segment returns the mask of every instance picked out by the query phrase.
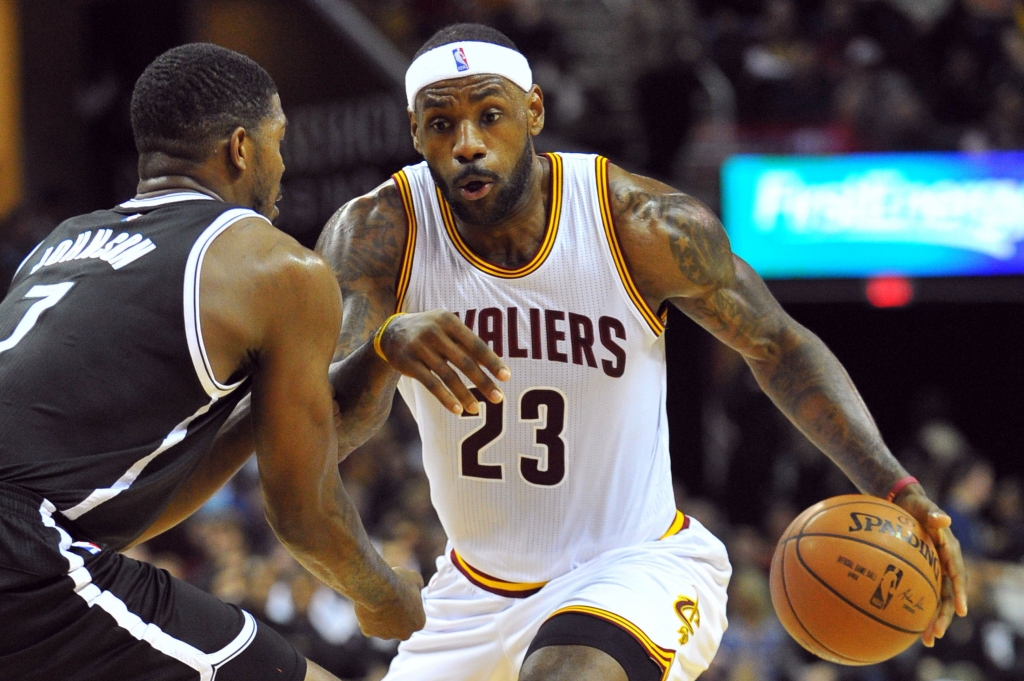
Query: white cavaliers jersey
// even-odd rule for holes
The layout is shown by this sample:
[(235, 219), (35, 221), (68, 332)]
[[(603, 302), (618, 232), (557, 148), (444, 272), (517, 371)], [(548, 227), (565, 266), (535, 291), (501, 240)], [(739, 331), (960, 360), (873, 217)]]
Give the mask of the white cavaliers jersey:
[(512, 271), (479, 259), (461, 239), (449, 207), (438, 191), (424, 162), (393, 175), (409, 216), (409, 238), (398, 286), (398, 308), (405, 313), (444, 308), (456, 314), (506, 362), (511, 372), (503, 404), (482, 403), (481, 415), (452, 415), (420, 383), (403, 376), (398, 387), (418, 423), (432, 500), (454, 549), (451, 559), (473, 582), (499, 593), (523, 596), (605, 551), (659, 538), (680, 528), (684, 520), (675, 508), (671, 480), (665, 402), (665, 349), (662, 320), (647, 306), (629, 278), (614, 231), (608, 198), (607, 159), (583, 154), (549, 154), (552, 184), (547, 232), (534, 260)]

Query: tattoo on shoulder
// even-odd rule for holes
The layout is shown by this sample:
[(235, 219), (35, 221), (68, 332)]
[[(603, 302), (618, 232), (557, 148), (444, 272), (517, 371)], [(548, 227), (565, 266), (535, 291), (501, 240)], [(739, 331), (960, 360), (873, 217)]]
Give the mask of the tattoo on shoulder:
[(341, 283), (365, 277), (378, 278), (396, 274), (400, 264), (407, 234), (405, 210), (398, 192), (394, 187), (383, 186), (371, 194), (354, 199), (338, 210), (327, 223), (317, 245), (317, 250), (333, 267)]
[[(650, 290), (665, 294), (665, 298), (690, 294), (713, 286), (727, 277), (732, 270), (732, 256), (728, 241), (721, 224), (713, 212), (696, 199), (659, 182), (623, 173), (624, 177), (612, 180), (610, 188), (615, 221), (621, 235), (624, 228), (643, 234), (644, 239), (667, 247), (667, 253), (671, 256), (674, 273), (656, 275), (657, 281), (650, 281)], [(673, 275), (680, 281), (672, 282)]]
[(408, 235), (407, 218), (400, 194), (392, 182), (388, 182), (369, 194), (354, 199), (338, 210), (327, 223), (315, 248), (332, 267), (343, 294), (344, 314), (339, 350), (350, 352), (360, 345), (365, 339), (394, 308), (397, 283)]

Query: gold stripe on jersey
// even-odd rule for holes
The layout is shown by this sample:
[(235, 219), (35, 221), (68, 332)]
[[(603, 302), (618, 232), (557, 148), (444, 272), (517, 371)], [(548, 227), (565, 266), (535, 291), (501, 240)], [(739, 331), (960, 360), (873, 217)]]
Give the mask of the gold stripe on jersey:
[(554, 153), (544, 153), (550, 161), (551, 169), (551, 194), (547, 225), (544, 239), (537, 253), (530, 262), (516, 269), (507, 269), (485, 261), (474, 253), (463, 240), (457, 228), (450, 206), (438, 188), (436, 191), (438, 203), (445, 227), (450, 239), (460, 254), (477, 269), (496, 277), (508, 279), (523, 277), (537, 270), (544, 262), (553, 248), (559, 227), (563, 198), (563, 170), (561, 157)]
[(597, 187), (600, 209), (604, 228), (608, 242), (616, 267), (630, 298), (652, 330), (657, 336), (664, 332), (665, 326), (661, 317), (652, 311), (636, 287), (629, 272), (618, 241), (614, 226), (613, 213), (611, 208), (608, 172), (608, 159), (600, 156), (596, 159), (597, 179)]
[(411, 276), (412, 267), (417, 235), (417, 225), (411, 187), (404, 170), (395, 173), (392, 177), (400, 193), (407, 219), (407, 241), (401, 268), (396, 286), (396, 312), (401, 312)]
[(624, 630), (636, 639), (662, 671), (662, 680), (666, 679), (676, 652), (659, 646), (644, 633), (638, 626), (621, 616), (608, 611), (588, 606), (578, 605), (571, 605), (560, 609), (551, 614), (548, 619), (564, 613), (578, 613), (593, 616), (615, 625)]
[(497, 595), (514, 598), (525, 598), (538, 592), (547, 582), (528, 583), (516, 582), (511, 582), (497, 578), (477, 570), (467, 563), (453, 548), (449, 556), (454, 566), (473, 584), (484, 590)]
[(689, 527), (690, 521), (689, 517), (677, 510), (673, 521), (668, 529), (658, 540), (662, 540), (676, 534)]

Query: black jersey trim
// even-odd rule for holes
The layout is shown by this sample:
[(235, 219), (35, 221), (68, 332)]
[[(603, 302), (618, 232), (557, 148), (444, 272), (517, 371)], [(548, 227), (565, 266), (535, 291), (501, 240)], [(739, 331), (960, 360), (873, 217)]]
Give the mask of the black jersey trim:
[(131, 209), (142, 208), (151, 208), (179, 202), (197, 200), (217, 200), (209, 195), (193, 191), (188, 191), (184, 192), (178, 192), (141, 199), (132, 198), (118, 205), (119, 207)]
[(28, 261), (36, 254), (44, 242), (42, 241), (35, 246), (32, 250), (21, 262), (12, 277), (12, 279), (16, 278), (18, 274), (23, 268)]
[(242, 219), (255, 218), (266, 220), (265, 217), (249, 209), (235, 208), (222, 213), (197, 239), (190, 252), (186, 263), (183, 296), (186, 338), (190, 355), (198, 378), (203, 388), (210, 397), (220, 398), (230, 393), (240, 385), (242, 381), (229, 385), (220, 383), (215, 376), (203, 341), (199, 308), (199, 287), (202, 264), (207, 250), (214, 240), (229, 227)]
[(62, 515), (73, 521), (126, 490), (135, 482), (149, 464), (162, 453), (184, 440), (187, 435), (189, 425), (197, 418), (205, 414), (214, 404), (217, 398), (212, 398), (210, 402), (199, 408), (196, 412), (179, 423), (162, 441), (158, 448), (146, 456), (137, 461), (109, 487), (95, 489), (85, 499), (69, 509), (61, 511)]

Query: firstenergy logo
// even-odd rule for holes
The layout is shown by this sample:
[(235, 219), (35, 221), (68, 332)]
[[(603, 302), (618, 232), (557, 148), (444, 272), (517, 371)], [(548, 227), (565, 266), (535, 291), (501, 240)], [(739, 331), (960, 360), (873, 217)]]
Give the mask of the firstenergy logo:
[(755, 228), (762, 233), (774, 232), (783, 241), (789, 233), (801, 243), (841, 240), (850, 243), (908, 243), (944, 246), (977, 252), (1008, 261), (1016, 252), (1017, 242), (1024, 240), (1024, 183), (1006, 178), (923, 181), (910, 179), (902, 172), (892, 169), (877, 169), (858, 173), (852, 173), (835, 182), (807, 183), (798, 171), (774, 170), (765, 172), (757, 182), (752, 216)]

